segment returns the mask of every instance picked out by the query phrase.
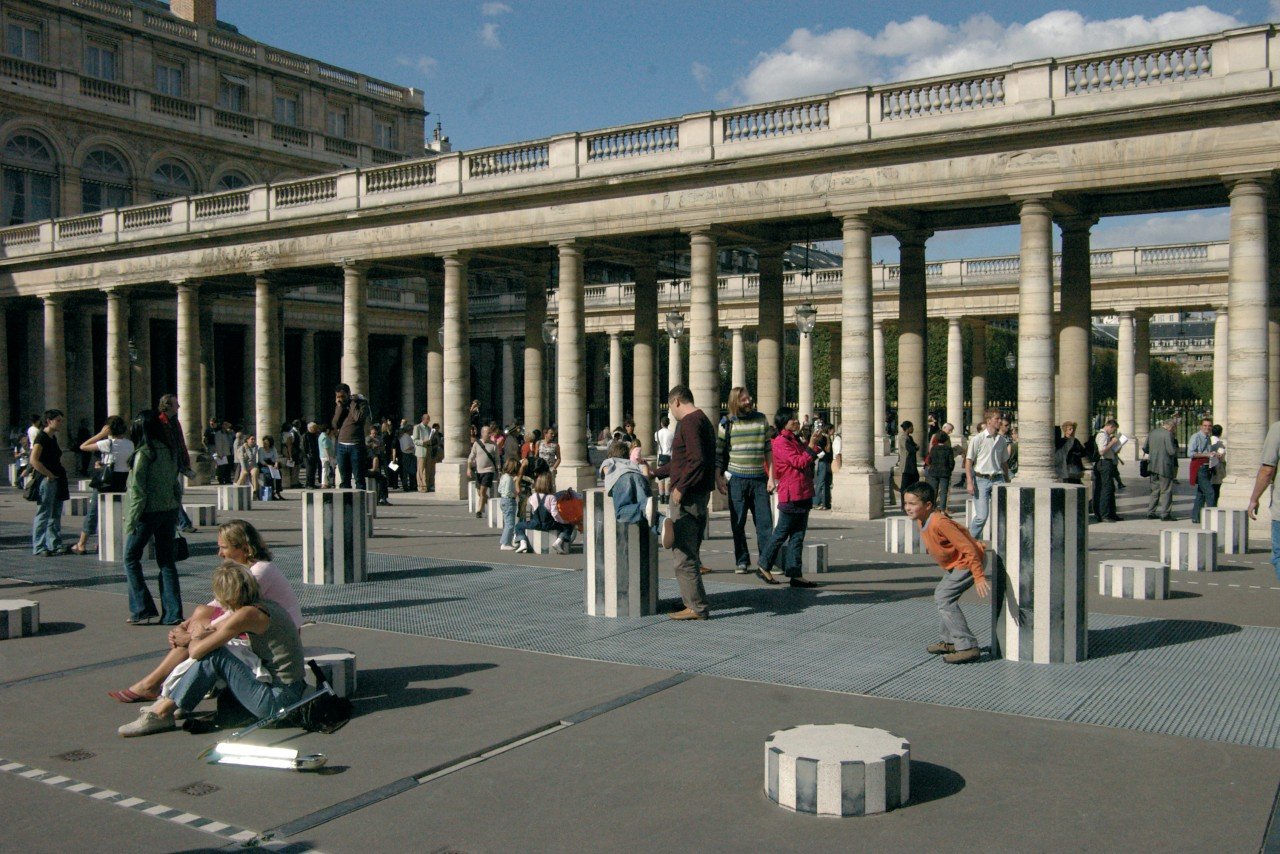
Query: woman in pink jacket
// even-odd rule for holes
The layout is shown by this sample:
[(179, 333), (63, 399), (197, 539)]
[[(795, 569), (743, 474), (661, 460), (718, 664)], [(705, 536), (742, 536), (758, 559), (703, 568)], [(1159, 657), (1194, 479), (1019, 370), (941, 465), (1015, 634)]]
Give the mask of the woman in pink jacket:
[(767, 547), (762, 552), (757, 573), (767, 584), (779, 584), (772, 574), (775, 561), (784, 547), (782, 567), (793, 588), (814, 588), (817, 584), (802, 578), (802, 559), (804, 540), (814, 496), (814, 473), (816, 453), (797, 436), (801, 424), (790, 409), (782, 408), (775, 417), (775, 426), (779, 431), (772, 444), (773, 478), (777, 486), (779, 518)]

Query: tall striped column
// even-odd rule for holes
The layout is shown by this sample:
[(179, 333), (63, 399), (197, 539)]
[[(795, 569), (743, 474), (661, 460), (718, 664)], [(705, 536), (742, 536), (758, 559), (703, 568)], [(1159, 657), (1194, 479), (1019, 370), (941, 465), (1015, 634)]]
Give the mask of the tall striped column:
[(309, 490), (303, 492), (302, 520), (303, 542), (303, 581), (308, 584), (329, 585), (356, 583), (366, 581), (366, 494), (363, 490), (340, 489), (336, 490)]
[(993, 491), (994, 508), (989, 526), (995, 558), (992, 582), (992, 654), (1011, 660), (1041, 663), (1071, 663), (1087, 659), (1087, 610), (1085, 588), (1087, 573), (1087, 501), (1084, 487), (1072, 484), (998, 485)]
[(584, 526), (586, 537), (587, 570), (585, 574), (585, 601), (587, 614), (614, 618), (650, 616), (657, 613), (658, 603), (659, 551), (657, 538), (646, 520), (635, 523), (620, 522), (617, 518), (613, 502), (602, 490), (587, 490), (584, 511)]
[(124, 522), (124, 493), (98, 493), (98, 531), (99, 541), (98, 560), (108, 562), (120, 562), (124, 560), (125, 545)]

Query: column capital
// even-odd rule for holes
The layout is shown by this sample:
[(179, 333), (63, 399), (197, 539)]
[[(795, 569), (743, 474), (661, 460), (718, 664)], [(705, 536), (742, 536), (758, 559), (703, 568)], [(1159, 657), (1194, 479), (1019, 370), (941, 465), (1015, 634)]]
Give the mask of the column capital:
[(923, 248), (929, 237), (935, 233), (930, 229), (913, 228), (908, 230), (895, 231), (894, 236), (899, 242), (901, 247), (918, 247)]
[(176, 278), (169, 281), (177, 290), (181, 291), (185, 289), (193, 291), (197, 291), (204, 284), (203, 280), (187, 278)]
[(1224, 315), (1228, 315), (1228, 306), (1225, 304), (1213, 308), (1216, 314)]
[(1054, 220), (1065, 234), (1069, 233), (1078, 234), (1088, 234), (1092, 228), (1099, 220), (1098, 215), (1075, 212), (1055, 215)]
[(1221, 175), (1222, 182), (1227, 185), (1232, 196), (1239, 192), (1246, 194), (1270, 194), (1274, 184), (1274, 176), (1269, 172), (1253, 172), (1236, 175)]
[(572, 252), (582, 255), (585, 251), (585, 243), (576, 237), (570, 239), (554, 242), (550, 245), (557, 250), (557, 254), (562, 256), (568, 252)]
[(372, 262), (366, 260), (350, 258), (344, 258), (334, 264), (345, 272), (349, 271), (367, 273), (372, 266)]
[(66, 295), (62, 293), (54, 292), (41, 295), (42, 303), (47, 306), (61, 306), (65, 304), (67, 299)]
[(856, 209), (836, 210), (831, 212), (834, 217), (840, 220), (844, 223), (851, 221), (856, 221), (864, 223), (869, 226), (872, 225), (875, 218), (873, 211), (869, 208), (854, 208)]

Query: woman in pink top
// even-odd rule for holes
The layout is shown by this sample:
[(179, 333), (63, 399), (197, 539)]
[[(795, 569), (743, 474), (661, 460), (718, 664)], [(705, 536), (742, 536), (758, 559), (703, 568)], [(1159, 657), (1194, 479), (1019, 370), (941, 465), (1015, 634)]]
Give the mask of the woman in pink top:
[(772, 574), (774, 564), (785, 544), (782, 567), (791, 587), (810, 588), (818, 586), (802, 577), (803, 545), (815, 493), (814, 476), (816, 452), (799, 438), (800, 422), (790, 409), (782, 408), (774, 418), (778, 433), (772, 443), (773, 478), (776, 485), (779, 518), (767, 547), (763, 548), (757, 573), (768, 584), (779, 584)]
[[(270, 562), (271, 554), (260, 534), (250, 523), (242, 520), (230, 520), (219, 527), (218, 537), (219, 557), (232, 560), (246, 567), (258, 581), (262, 598), (272, 600), (283, 608), (298, 628), (303, 620), (299, 603), (287, 578)], [(210, 633), (226, 615), (216, 601), (198, 607), (190, 618), (170, 631), (168, 638), (170, 649), (160, 664), (146, 676), (126, 689), (108, 692), (109, 696), (123, 703), (148, 702), (159, 698), (162, 687), (173, 672), (189, 659), (187, 648), (191, 640)]]

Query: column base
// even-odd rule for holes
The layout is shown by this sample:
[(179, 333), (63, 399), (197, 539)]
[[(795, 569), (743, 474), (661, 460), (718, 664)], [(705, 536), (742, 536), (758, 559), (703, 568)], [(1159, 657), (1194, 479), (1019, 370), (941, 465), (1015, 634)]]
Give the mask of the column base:
[(832, 478), (832, 502), (833, 510), (837, 515), (846, 516), (860, 520), (871, 520), (881, 518), (884, 514), (884, 474), (878, 471), (864, 472), (849, 472), (841, 471)]
[[(1217, 507), (1225, 509), (1242, 510), (1246, 509), (1254, 487), (1256, 469), (1248, 473), (1235, 475), (1228, 474), (1223, 481)], [(1260, 497), (1256, 520), (1250, 520), (1249, 529), (1249, 539), (1270, 542), (1273, 511), (1270, 505), (1272, 489), (1267, 489)]]
[(459, 459), (446, 459), (436, 464), (435, 470), (435, 494), (439, 497), (444, 499), (465, 501), (468, 497), (468, 487), (470, 480), (467, 474), (467, 468), (465, 460)]
[(189, 485), (207, 485), (213, 482), (212, 478), (214, 469), (211, 456), (203, 452), (191, 454), (191, 466), (196, 475), (188, 481)]
[(555, 484), (557, 491), (569, 488), (579, 491), (596, 488), (597, 484), (597, 470), (589, 465), (573, 465), (563, 462), (555, 474)]

